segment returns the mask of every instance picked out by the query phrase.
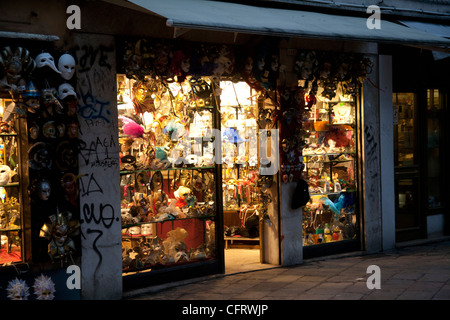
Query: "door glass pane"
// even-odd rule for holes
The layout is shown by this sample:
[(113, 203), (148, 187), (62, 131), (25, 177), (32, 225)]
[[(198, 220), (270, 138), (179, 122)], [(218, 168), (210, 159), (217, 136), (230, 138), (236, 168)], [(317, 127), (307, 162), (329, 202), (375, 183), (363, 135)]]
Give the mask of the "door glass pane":
[(415, 151), (417, 146), (416, 139), (416, 134), (414, 117), (416, 110), (416, 97), (414, 93), (394, 93), (393, 98), (395, 113), (398, 116), (394, 120), (394, 135), (396, 140), (394, 144), (395, 152), (394, 156), (395, 162), (395, 166), (409, 166), (417, 164), (417, 160), (415, 155)]
[(396, 229), (398, 230), (412, 228), (420, 226), (418, 199), (419, 193), (418, 178), (405, 178), (403, 179), (398, 179), (396, 182), (396, 191), (398, 205), (397, 209), (396, 218)]
[(441, 127), (440, 122), (442, 110), (441, 97), (439, 90), (429, 89), (427, 91), (427, 137), (428, 141), (427, 148), (427, 155), (428, 173), (427, 177), (428, 197), (428, 206), (430, 209), (440, 207), (441, 205), (441, 180), (440, 149), (440, 133)]

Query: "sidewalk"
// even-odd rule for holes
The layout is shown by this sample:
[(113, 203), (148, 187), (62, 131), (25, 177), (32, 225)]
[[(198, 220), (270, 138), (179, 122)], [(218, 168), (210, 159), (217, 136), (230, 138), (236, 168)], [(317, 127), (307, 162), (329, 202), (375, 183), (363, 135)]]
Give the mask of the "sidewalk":
[[(338, 258), (332, 257), (306, 261), (301, 265), (290, 267), (277, 267), (269, 269), (228, 275), (216, 275), (158, 287), (149, 288), (124, 294), (124, 300), (450, 300), (450, 240), (401, 248), (384, 253), (369, 255), (356, 254)], [(370, 265), (377, 265), (380, 269), (380, 289), (369, 289), (367, 283), (373, 283), (372, 273), (367, 270)]]

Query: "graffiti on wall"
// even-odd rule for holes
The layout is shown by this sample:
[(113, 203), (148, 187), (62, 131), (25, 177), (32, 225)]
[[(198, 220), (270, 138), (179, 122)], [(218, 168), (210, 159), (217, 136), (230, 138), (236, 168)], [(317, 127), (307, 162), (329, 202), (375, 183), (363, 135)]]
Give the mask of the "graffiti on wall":
[[(79, 67), (77, 93), (79, 97), (78, 113), (80, 124), (80, 133), (84, 143), (79, 155), (80, 171), (84, 174), (80, 179), (80, 218), (82, 234), (83, 260), (87, 261), (85, 265), (82, 264), (83, 276), (94, 280), (83, 283), (82, 288), (86, 292), (99, 298), (100, 290), (106, 294), (105, 286), (114, 285), (108, 277), (110, 268), (118, 263), (120, 270), (121, 257), (121, 244), (120, 199), (114, 199), (114, 195), (118, 195), (119, 181), (119, 171), (117, 131), (117, 110), (114, 102), (116, 97), (115, 86), (115, 55), (112, 39), (108, 37), (95, 36), (85, 37), (85, 34), (77, 44), (75, 51)], [(119, 253), (119, 257), (110, 252)]]

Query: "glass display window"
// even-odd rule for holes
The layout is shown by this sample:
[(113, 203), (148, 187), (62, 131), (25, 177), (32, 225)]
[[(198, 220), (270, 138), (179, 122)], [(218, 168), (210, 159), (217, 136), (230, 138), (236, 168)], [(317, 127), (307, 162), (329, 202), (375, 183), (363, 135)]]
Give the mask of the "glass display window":
[(188, 78), (182, 82), (169, 82), (148, 77), (140, 81), (129, 79), (122, 75), (117, 75), (119, 121), (120, 163), (121, 186), (123, 273), (145, 270), (152, 270), (215, 258), (216, 252), (215, 220), (217, 211), (215, 197), (216, 189), (214, 137), (214, 111), (216, 103), (213, 92), (213, 85), (208, 78)]
[(310, 196), (310, 200), (303, 208), (303, 245), (308, 246), (354, 239), (358, 238), (359, 218), (356, 205), (356, 193), (357, 189), (356, 178), (356, 107), (352, 96), (337, 95), (333, 100), (318, 98), (314, 105), (308, 106), (302, 123), (305, 145), (303, 150), (304, 176), (308, 183)]
[(22, 216), (22, 201), (20, 191), (19, 167), (20, 163), (18, 146), (19, 130), (19, 123), (16, 119), (12, 119), (8, 116), (8, 112), (14, 104), (12, 100), (8, 99), (0, 99), (0, 115), (1, 119), (0, 126), (0, 234), (1, 238), (0, 255), (0, 265), (6, 265), (13, 263), (23, 261)]

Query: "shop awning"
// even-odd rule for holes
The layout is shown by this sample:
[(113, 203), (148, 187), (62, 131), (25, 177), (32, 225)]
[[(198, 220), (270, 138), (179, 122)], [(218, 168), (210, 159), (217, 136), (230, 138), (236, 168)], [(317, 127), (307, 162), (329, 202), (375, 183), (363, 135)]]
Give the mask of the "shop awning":
[(435, 24), (427, 23), (416, 21), (405, 21), (403, 20), (399, 22), (411, 28), (425, 32), (437, 36), (446, 38), (450, 38), (450, 25)]
[[(403, 21), (398, 21), (408, 27), (414, 29), (431, 34), (432, 35), (444, 38), (450, 39), (450, 25), (434, 24), (415, 21)], [(422, 48), (431, 50), (435, 60), (439, 60), (444, 59), (450, 57), (450, 45), (429, 46), (425, 44), (420, 46)]]
[(428, 33), (384, 20), (381, 15), (381, 29), (368, 29), (367, 24), (367, 18), (359, 17), (335, 15), (313, 12), (261, 7), (219, 1), (199, 0), (130, 0), (130, 2), (151, 12), (167, 19), (166, 24), (172, 27), (248, 33), (267, 35), (326, 39), (380, 42), (415, 45), (425, 44), (430, 45), (450, 45), (450, 40)]
[(30, 33), (12, 32), (6, 31), (0, 31), (0, 38), (6, 38), (21, 39), (30, 40), (47, 41), (51, 42), (53, 41), (57, 41), (61, 38), (57, 37), (59, 36), (53, 35), (38, 34)]

